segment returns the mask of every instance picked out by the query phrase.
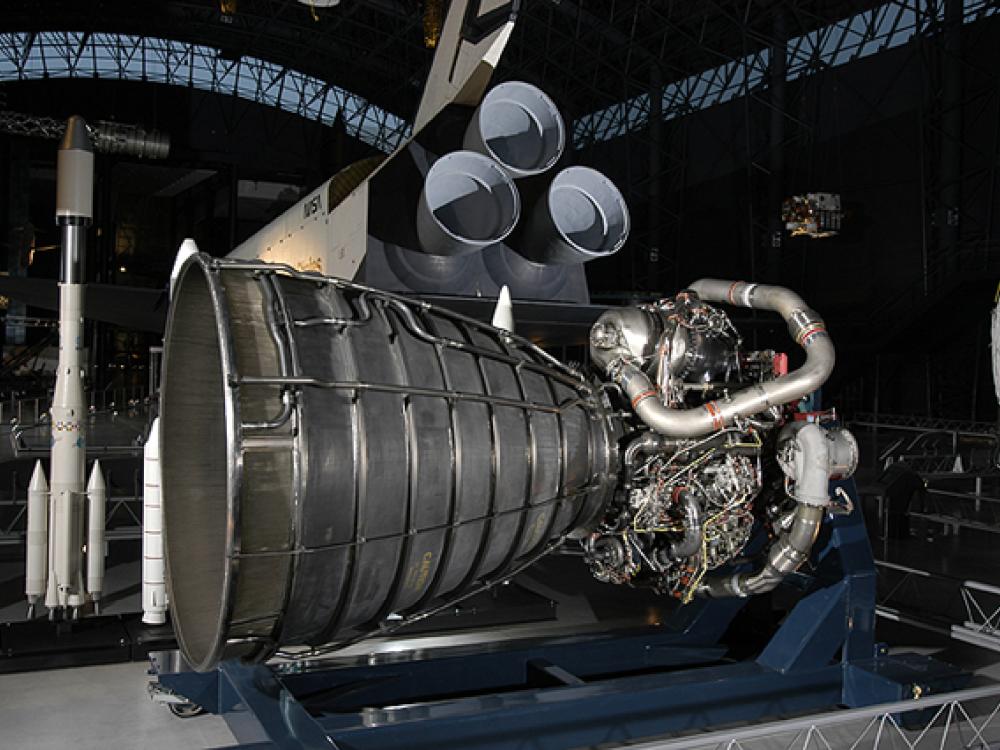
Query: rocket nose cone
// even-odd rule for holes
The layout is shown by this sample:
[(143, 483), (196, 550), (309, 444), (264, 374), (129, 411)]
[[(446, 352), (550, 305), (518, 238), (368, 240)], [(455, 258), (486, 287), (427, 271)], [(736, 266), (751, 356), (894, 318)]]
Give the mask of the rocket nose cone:
[(159, 417), (155, 417), (150, 428), (149, 433), (144, 449), (144, 457), (147, 459), (159, 459), (160, 455), (160, 440)]
[(100, 467), (99, 460), (95, 460), (87, 486), (87, 491), (89, 492), (97, 490), (106, 490), (106, 484)]
[(492, 326), (514, 333), (513, 308), (509, 289), (507, 285), (502, 285), (495, 308), (492, 320)]
[(48, 486), (43, 466), (41, 460), (37, 460), (35, 466), (29, 486), (29, 491), (48, 491)]
[(93, 152), (93, 146), (87, 126), (86, 122), (82, 117), (74, 115), (68, 119), (63, 138), (60, 144), (60, 150), (66, 150), (75, 149), (89, 152)]

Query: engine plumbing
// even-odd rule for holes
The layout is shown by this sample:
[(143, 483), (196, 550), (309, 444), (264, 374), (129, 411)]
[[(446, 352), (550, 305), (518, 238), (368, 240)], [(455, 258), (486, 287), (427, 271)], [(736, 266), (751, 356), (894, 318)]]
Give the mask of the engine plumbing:
[[(833, 351), (821, 319), (794, 294), (781, 288), (707, 280), (656, 304), (606, 312), (591, 329), (591, 356), (621, 394), (627, 423), (619, 486), (599, 525), (581, 541), (593, 576), (604, 582), (649, 587), (687, 603), (695, 596), (741, 596), (768, 590), (805, 561), (827, 504), (829, 479), (851, 476), (857, 462), (857, 446), (846, 430), (794, 419), (796, 402), (820, 385), (833, 367)], [(702, 298), (702, 294), (733, 304), (774, 310), (784, 315), (795, 338), (807, 351), (807, 362), (798, 372), (787, 374), (787, 356), (772, 350), (748, 351), (727, 312)], [(710, 572), (738, 559), (758, 523), (778, 538), (758, 572), (720, 578)]]

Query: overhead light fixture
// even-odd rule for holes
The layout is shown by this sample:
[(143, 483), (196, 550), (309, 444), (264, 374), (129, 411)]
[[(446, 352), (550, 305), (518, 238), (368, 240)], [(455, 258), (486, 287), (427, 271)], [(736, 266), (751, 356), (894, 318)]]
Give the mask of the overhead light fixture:
[(319, 17), (315, 9), (319, 8), (328, 9), (339, 5), (340, 0), (297, 0), (302, 4), (309, 6), (312, 17), (314, 21), (318, 21)]
[(426, 48), (431, 49), (435, 49), (439, 40), (443, 24), (444, 14), (443, 0), (424, 0), (423, 25), (424, 43)]

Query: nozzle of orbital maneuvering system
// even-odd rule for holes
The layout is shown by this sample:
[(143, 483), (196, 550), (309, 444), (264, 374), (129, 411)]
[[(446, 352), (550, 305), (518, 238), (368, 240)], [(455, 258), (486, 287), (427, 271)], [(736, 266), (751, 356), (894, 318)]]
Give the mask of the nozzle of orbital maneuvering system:
[(105, 569), (105, 531), (107, 488), (99, 462), (95, 460), (86, 490), (88, 506), (88, 528), (86, 566), (87, 572), (87, 589), (93, 602), (95, 614), (99, 614)]
[(36, 606), (45, 595), (49, 571), (48, 559), (49, 551), (49, 490), (41, 460), (36, 463), (28, 490), (27, 509), (27, 541), (25, 587), (25, 592), (28, 604), (28, 619), (33, 619)]
[(500, 242), (510, 234), (518, 223), (521, 208), (519, 192), (508, 174), (492, 159), (471, 151), (454, 151), (438, 159), (427, 172), (417, 209), (416, 226), (420, 245), (424, 252), (434, 255), (459, 255), (480, 250)]

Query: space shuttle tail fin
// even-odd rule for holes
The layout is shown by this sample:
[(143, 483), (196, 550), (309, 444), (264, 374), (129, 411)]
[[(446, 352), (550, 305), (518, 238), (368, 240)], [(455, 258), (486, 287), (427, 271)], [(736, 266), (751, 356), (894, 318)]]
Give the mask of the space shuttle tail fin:
[(452, 0), (443, 25), (430, 71), (414, 121), (413, 132), (417, 133), (445, 107), (453, 103), (476, 106), (482, 98), (509, 38), (520, 6), (520, 0)]

